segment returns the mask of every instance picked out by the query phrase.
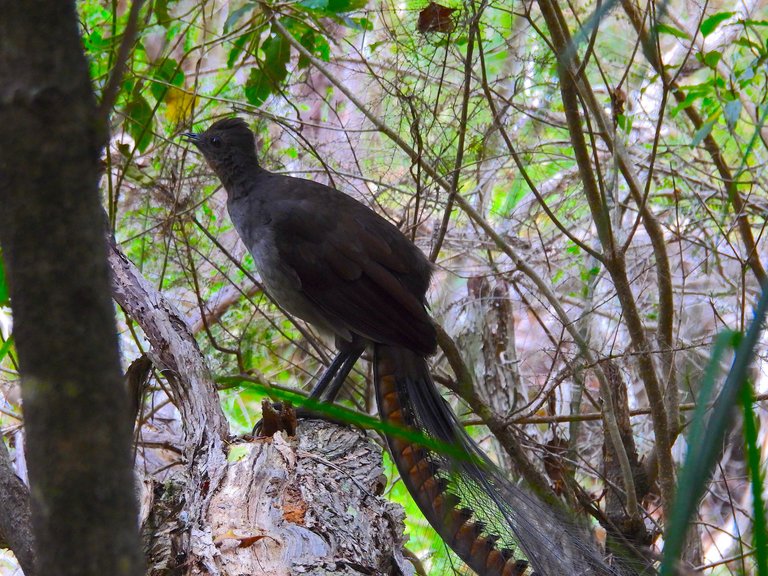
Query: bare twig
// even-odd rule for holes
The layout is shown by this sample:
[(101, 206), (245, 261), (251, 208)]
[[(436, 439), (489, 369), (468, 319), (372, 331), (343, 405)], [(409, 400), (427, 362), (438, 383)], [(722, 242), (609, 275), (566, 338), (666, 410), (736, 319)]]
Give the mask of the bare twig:
[[(550, 32), (550, 36), (555, 47), (559, 65), (561, 93), (572, 144), (587, 199), (605, 255), (605, 266), (611, 274), (618, 291), (618, 283), (623, 282), (628, 286), (628, 281), (624, 272), (623, 255), (618, 253), (609, 218), (605, 208), (605, 201), (597, 186), (581, 124), (574, 79), (566, 63), (566, 55), (570, 50), (570, 43), (565, 30), (561, 28), (562, 14), (548, 2), (539, 2), (540, 6)], [(605, 420), (608, 433), (619, 460), (627, 501), (627, 508), (630, 515), (635, 516), (638, 512), (635, 485), (631, 466), (621, 437), (613, 407), (612, 393), (607, 377), (599, 380), (602, 394), (605, 400)]]
[(144, 0), (133, 0), (121, 43), (109, 78), (102, 94), (102, 98), (98, 108), (97, 117), (106, 119), (118, 96), (122, 80), (125, 67), (129, 57), (132, 46), (136, 38), (138, 30), (138, 16)]
[[(712, 159), (725, 185), (728, 196), (733, 204), (738, 226), (739, 233), (744, 243), (747, 264), (761, 285), (765, 285), (767, 276), (758, 251), (747, 214), (745, 202), (738, 189), (738, 180), (727, 163), (711, 132), (703, 140), (704, 147)], [(632, 24), (641, 39), (646, 58), (669, 87), (678, 103), (683, 103), (686, 98), (685, 92), (671, 79), (662, 65), (660, 56), (657, 49), (644, 25), (642, 17), (633, 3), (628, 0), (622, 0), (622, 5)], [(689, 104), (683, 110), (691, 122), (695, 130), (699, 130), (705, 122), (693, 105)]]
[(471, 86), (475, 37), (480, 41), (478, 30), (479, 22), (485, 5), (484, 1), (473, 16), (469, 26), (469, 31), (464, 74), (464, 83), (462, 99), (461, 114), (458, 126), (458, 137), (456, 157), (451, 182), (451, 187), (438, 233), (436, 239), (429, 256), (430, 261), (435, 262), (438, 256), (447, 231), (460, 180), (465, 149), (464, 145), (466, 135), (468, 111), (471, 92)]

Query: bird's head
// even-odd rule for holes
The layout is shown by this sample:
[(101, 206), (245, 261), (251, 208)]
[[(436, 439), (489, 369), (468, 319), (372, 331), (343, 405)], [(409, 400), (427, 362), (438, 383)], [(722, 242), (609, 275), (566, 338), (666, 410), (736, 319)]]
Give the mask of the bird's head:
[(208, 163), (226, 186), (235, 171), (258, 165), (256, 156), (254, 135), (243, 119), (235, 117), (218, 120), (202, 133), (186, 133), (182, 135), (185, 139), (195, 145), (203, 155)]

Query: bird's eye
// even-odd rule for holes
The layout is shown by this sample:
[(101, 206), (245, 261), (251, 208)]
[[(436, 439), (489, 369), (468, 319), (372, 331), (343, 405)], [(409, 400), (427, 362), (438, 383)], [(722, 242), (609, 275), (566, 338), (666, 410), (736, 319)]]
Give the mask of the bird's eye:
[(214, 147), (220, 147), (222, 143), (221, 138), (217, 136), (214, 136), (210, 138), (210, 144)]

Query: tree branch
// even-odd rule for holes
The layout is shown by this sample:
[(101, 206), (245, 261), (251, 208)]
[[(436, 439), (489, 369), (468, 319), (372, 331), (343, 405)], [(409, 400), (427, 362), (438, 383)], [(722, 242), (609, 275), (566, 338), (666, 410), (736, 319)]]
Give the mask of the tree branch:
[(26, 576), (36, 576), (34, 536), (32, 530), (31, 511), (29, 490), (14, 472), (7, 449), (4, 443), (0, 438), (0, 540), (4, 541), (13, 552)]
[(471, 86), (474, 48), (475, 40), (478, 31), (479, 22), (484, 6), (484, 2), (473, 16), (469, 24), (469, 32), (464, 71), (464, 80), (461, 111), (458, 127), (458, 135), (457, 150), (451, 182), (451, 187), (441, 223), (435, 242), (429, 256), (430, 262), (435, 262), (438, 256), (447, 231), (455, 199), (458, 191), (465, 149), (464, 145), (466, 136), (468, 111), (471, 92)]
[[(747, 264), (761, 285), (765, 285), (767, 277), (754, 238), (749, 220), (745, 202), (738, 189), (738, 181), (734, 176), (711, 132), (703, 140), (704, 147), (712, 159), (719, 174), (725, 185), (728, 196), (733, 204), (739, 232), (743, 242), (747, 257)], [(660, 76), (665, 85), (670, 87), (673, 95), (679, 104), (685, 101), (686, 95), (679, 85), (670, 78), (668, 72), (661, 66), (661, 58), (644, 25), (642, 17), (638, 12), (635, 6), (628, 0), (622, 0), (622, 5), (636, 31), (640, 37), (642, 45), (646, 58)], [(696, 131), (705, 123), (693, 104), (689, 104), (683, 109)]]
[[(591, 168), (591, 162), (586, 148), (576, 96), (578, 89), (575, 72), (579, 67), (575, 65), (569, 32), (561, 27), (563, 17), (556, 3), (543, 0), (539, 4), (548, 27), (558, 59), (561, 93), (568, 123), (571, 139), (587, 197), (605, 254), (605, 265), (612, 278), (624, 314), (627, 327), (634, 344), (640, 353), (638, 360), (641, 376), (645, 385), (651, 407), (656, 446), (661, 472), (661, 484), (662, 498), (666, 504), (671, 503), (674, 491), (674, 466), (671, 455), (671, 441), (668, 418), (661, 386), (651, 356), (651, 351), (627, 277), (625, 259), (615, 242)], [(625, 482), (631, 474), (631, 468), (628, 460), (621, 462)], [(601, 381), (601, 391), (607, 399), (611, 398), (610, 388)], [(621, 442), (617, 426), (612, 435), (612, 442)], [(627, 455), (623, 450), (619, 452), (620, 462)], [(630, 498), (630, 486), (624, 485)], [(668, 261), (664, 260), (656, 265), (666, 263), (668, 267)]]
[(207, 524), (206, 518), (213, 495), (222, 481), (227, 468), (225, 440), (228, 434), (228, 426), (221, 408), (216, 388), (206, 363), (183, 317), (170, 302), (145, 279), (136, 268), (117, 248), (114, 238), (110, 237), (108, 259), (112, 274), (114, 298), (129, 317), (141, 327), (151, 346), (147, 355), (168, 381), (173, 401), (180, 413), (185, 436), (182, 448), (186, 464), (182, 498), (183, 516), (177, 509), (175, 515), (164, 520), (173, 524), (178, 556), (207, 567), (215, 574), (215, 560), (216, 550), (211, 533), (200, 529)]
[(127, 23), (123, 33), (123, 37), (110, 75), (106, 85), (102, 93), (102, 99), (99, 105), (97, 116), (107, 121), (109, 113), (116, 100), (122, 81), (124, 71), (130, 52), (133, 42), (135, 41), (138, 29), (138, 15), (144, 0), (133, 0)]

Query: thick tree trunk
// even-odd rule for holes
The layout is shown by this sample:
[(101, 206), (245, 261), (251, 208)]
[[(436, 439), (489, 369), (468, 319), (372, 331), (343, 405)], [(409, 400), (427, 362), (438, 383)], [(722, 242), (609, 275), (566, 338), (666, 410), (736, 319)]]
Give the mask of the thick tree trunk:
[(116, 328), (106, 261), (103, 214), (98, 201), (99, 154), (106, 140), (105, 121), (97, 117), (97, 109), (79, 36), (74, 2), (34, 0), (27, 2), (0, 0), (0, 237), (10, 285), (15, 341), (20, 363), (32, 501), (32, 518), (37, 545), (37, 573), (47, 575), (137, 575), (141, 570), (130, 449), (130, 428), (126, 396), (121, 379)]

